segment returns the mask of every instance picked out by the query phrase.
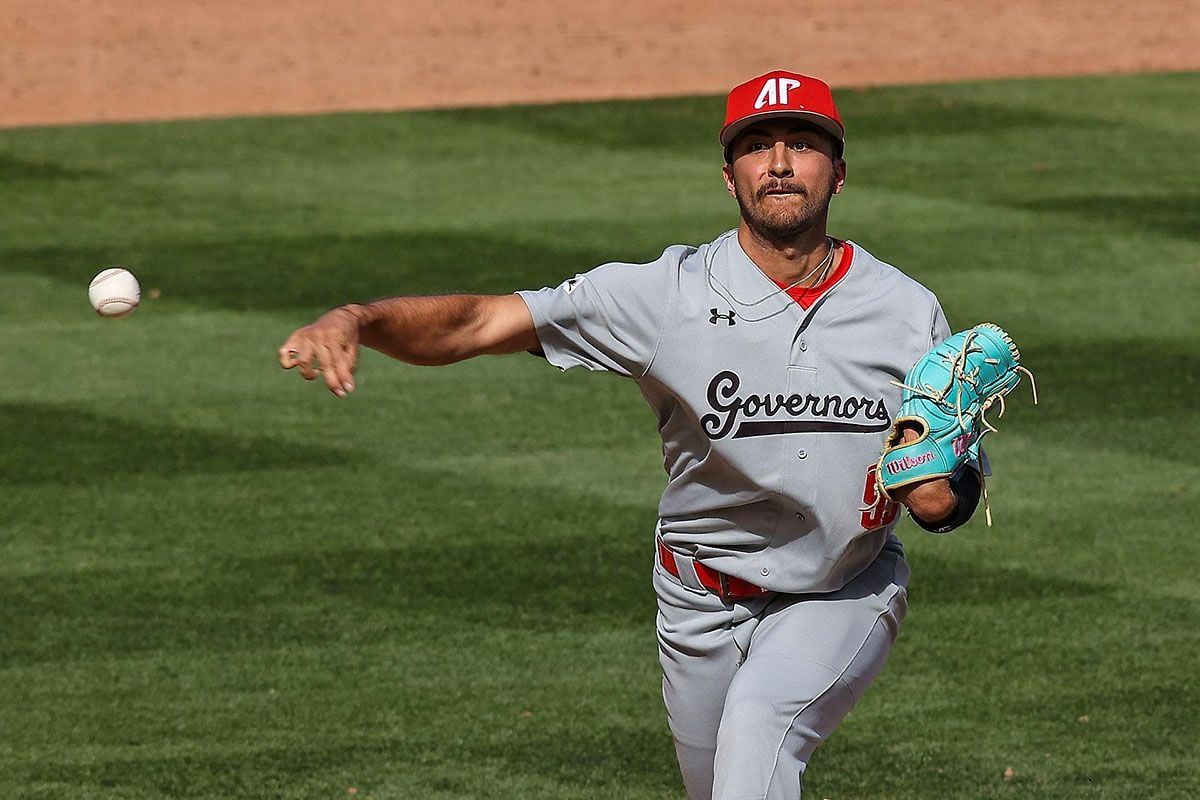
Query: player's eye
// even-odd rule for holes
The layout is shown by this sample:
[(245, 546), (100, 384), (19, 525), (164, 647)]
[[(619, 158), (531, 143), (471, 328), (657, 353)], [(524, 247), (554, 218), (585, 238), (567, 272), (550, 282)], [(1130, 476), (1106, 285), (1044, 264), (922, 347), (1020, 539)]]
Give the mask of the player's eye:
[(748, 146), (748, 150), (752, 152), (758, 152), (769, 149), (766, 143), (762, 142), (751, 142)]
[(801, 151), (805, 150), (810, 149), (811, 145), (805, 141), (798, 141), (792, 144), (793, 149)]

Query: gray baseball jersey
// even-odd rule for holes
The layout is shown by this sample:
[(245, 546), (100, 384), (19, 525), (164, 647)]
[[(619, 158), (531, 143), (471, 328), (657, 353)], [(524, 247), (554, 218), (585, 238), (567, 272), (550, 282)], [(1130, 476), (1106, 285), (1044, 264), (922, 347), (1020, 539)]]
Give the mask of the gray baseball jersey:
[(835, 592), (871, 564), (891, 536), (898, 515), (893, 503), (864, 512), (875, 498), (871, 473), (901, 398), (894, 384), (927, 349), (951, 333), (938, 301), (928, 289), (850, 241), (845, 243), (842, 259), (825, 289), (797, 303), (753, 263), (731, 231), (700, 247), (675, 245), (650, 264), (608, 263), (552, 288), (519, 292), (530, 309), (546, 359), (563, 370), (578, 366), (633, 377), (657, 416), (668, 480), (659, 505), (659, 532), (670, 549), (690, 555), (717, 570), (777, 593)]

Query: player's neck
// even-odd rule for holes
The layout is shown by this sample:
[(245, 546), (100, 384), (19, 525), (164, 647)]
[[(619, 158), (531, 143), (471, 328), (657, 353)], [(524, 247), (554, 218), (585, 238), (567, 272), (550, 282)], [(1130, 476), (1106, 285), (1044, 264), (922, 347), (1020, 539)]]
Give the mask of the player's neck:
[(829, 270), (819, 268), (824, 262), (836, 259), (836, 251), (830, 259), (829, 242), (824, 225), (818, 225), (794, 238), (781, 241), (770, 240), (752, 229), (743, 218), (738, 226), (738, 241), (746, 255), (769, 277), (785, 285), (809, 286), (816, 285)]

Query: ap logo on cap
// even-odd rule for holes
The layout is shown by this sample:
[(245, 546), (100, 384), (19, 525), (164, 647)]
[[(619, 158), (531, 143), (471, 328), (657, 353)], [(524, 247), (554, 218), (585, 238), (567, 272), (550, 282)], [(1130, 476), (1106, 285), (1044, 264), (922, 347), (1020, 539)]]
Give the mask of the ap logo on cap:
[(754, 104), (754, 109), (758, 110), (766, 106), (787, 105), (789, 92), (800, 87), (802, 82), (793, 78), (782, 77), (778, 78), (771, 78), (765, 81)]
[(836, 141), (840, 151), (844, 144), (844, 130), (828, 84), (818, 78), (783, 70), (776, 70), (758, 76), (735, 87), (730, 91), (727, 101), (725, 122), (719, 137), (723, 147), (727, 147), (740, 132), (756, 121), (784, 117), (800, 118), (828, 132)]

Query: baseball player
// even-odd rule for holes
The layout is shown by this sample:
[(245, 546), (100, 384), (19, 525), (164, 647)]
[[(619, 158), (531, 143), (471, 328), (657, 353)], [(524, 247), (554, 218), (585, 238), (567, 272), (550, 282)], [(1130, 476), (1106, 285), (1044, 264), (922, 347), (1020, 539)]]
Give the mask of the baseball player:
[[(885, 434), (894, 422), (902, 391), (894, 383), (931, 347), (950, 335), (942, 309), (932, 292), (856, 244), (827, 235), (828, 205), (846, 182), (843, 127), (829, 87), (819, 79), (775, 70), (732, 89), (720, 138), (725, 185), (741, 211), (737, 227), (700, 246), (673, 245), (649, 264), (607, 263), (550, 288), (499, 296), (400, 297), (336, 308), (293, 334), (278, 351), (281, 365), (312, 381), (318, 374), (338, 397), (352, 391), (358, 346), (364, 345), (409, 363), (439, 366), (483, 354), (533, 352), (563, 371), (578, 366), (632, 378), (656, 413), (668, 478), (654, 535), (657, 628), (665, 703), (686, 790), (692, 800), (797, 800), (809, 757), (859, 699), (883, 666), (905, 614), (908, 567), (895, 534), (899, 504), (879, 496), (874, 471)], [(973, 467), (891, 492), (924, 528), (943, 533), (967, 521), (977, 505), (981, 478)], [(904, 429), (904, 442), (919, 432)]]

